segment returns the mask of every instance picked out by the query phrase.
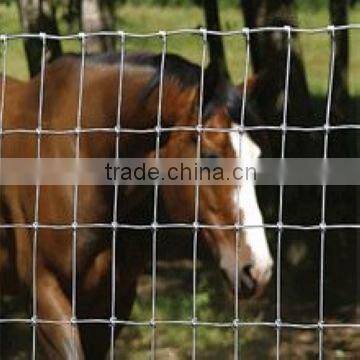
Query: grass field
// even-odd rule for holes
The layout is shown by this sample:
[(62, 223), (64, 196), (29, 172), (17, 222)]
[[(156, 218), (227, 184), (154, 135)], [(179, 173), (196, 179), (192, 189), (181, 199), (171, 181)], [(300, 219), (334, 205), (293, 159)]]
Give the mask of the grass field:
[[(150, 32), (162, 29), (166, 30), (182, 28), (196, 28), (204, 24), (201, 8), (187, 6), (183, 7), (154, 7), (125, 5), (118, 9), (118, 21), (117, 28), (132, 32)], [(300, 41), (303, 53), (311, 91), (316, 94), (325, 94), (327, 83), (329, 52), (329, 40), (327, 34), (301, 36)], [(228, 62), (235, 82), (240, 82), (242, 78), (244, 65), (244, 42), (241, 36), (226, 37), (225, 43)], [(199, 62), (201, 54), (201, 43), (198, 37), (191, 36), (179, 36), (169, 39), (168, 48), (170, 52), (178, 53), (194, 61)], [(8, 74), (23, 79), (27, 77), (27, 69), (21, 40), (13, 40), (9, 47)], [(355, 82), (360, 75), (360, 52), (355, 50), (360, 39), (360, 33), (354, 30), (350, 35), (350, 88), (352, 93), (360, 93), (360, 85)], [(313, 27), (326, 26), (329, 22), (327, 9), (317, 10), (306, 8), (300, 8), (298, 14), (300, 27)], [(9, 7), (0, 3), (0, 33), (20, 33), (20, 25), (16, 7), (13, 5)], [(238, 8), (226, 8), (221, 11), (223, 30), (239, 29), (243, 26), (242, 16)], [(160, 52), (161, 44), (159, 39), (136, 40), (132, 39), (127, 42), (127, 51), (142, 50), (146, 49)], [(79, 51), (79, 45), (77, 41), (63, 41), (64, 51)], [(351, 9), (350, 22), (355, 23), (360, 23), (360, 6)], [(68, 33), (64, 23), (60, 22), (60, 26), (62, 34)]]
[[(150, 7), (125, 5), (118, 9), (118, 29), (140, 33), (183, 28), (197, 28), (203, 25), (202, 11), (195, 7)], [(165, 271), (158, 276), (158, 294), (157, 309), (159, 318), (169, 320), (191, 319), (192, 302), (191, 283), (191, 268), (185, 266), (178, 269), (173, 267), (171, 276)], [(200, 269), (197, 307), (200, 319), (215, 321), (231, 321), (233, 314), (232, 300), (219, 274)], [(300, 36), (300, 40), (311, 93), (322, 96), (326, 93), (329, 61), (329, 37), (325, 34)], [(157, 330), (158, 359), (184, 359), (190, 357), (192, 348), (192, 329), (188, 327), (160, 327)], [(199, 330), (197, 334), (198, 359), (232, 358), (234, 334), (231, 328), (226, 330), (214, 328), (206, 331)], [(249, 328), (241, 331), (240, 345), (247, 345), (242, 351), (242, 355), (251, 355), (245, 358), (271, 358), (274, 354), (276, 334), (272, 328)], [(143, 359), (148, 357), (152, 333), (148, 327), (130, 327), (124, 330), (117, 345), (123, 359)], [(289, 340), (281, 350), (285, 358), (315, 358), (317, 349), (317, 333), (304, 331), (291, 335), (285, 331), (282, 337)], [(225, 38), (227, 60), (235, 83), (241, 82), (244, 68), (244, 41), (242, 37), (234, 36)], [(168, 39), (168, 50), (181, 55), (196, 62), (200, 62), (201, 52), (201, 40), (193, 36), (178, 36)], [(26, 79), (28, 75), (23, 48), (21, 40), (13, 40), (9, 43), (8, 56), (8, 74), (17, 78)], [(360, 40), (360, 31), (350, 33), (350, 89), (352, 94), (360, 94), (360, 52), (357, 45)], [(149, 291), (150, 276), (144, 276), (139, 291), (139, 295), (134, 308), (132, 319), (140, 321), (151, 319), (151, 295)], [(268, 297), (265, 301), (250, 305), (245, 302), (241, 304), (242, 314), (250, 314), (249, 319), (274, 321), (274, 298)], [(0, 33), (21, 33), (16, 6), (0, 5)], [(320, 27), (329, 24), (327, 10), (304, 9), (298, 11), (300, 27)], [(237, 8), (226, 8), (221, 11), (223, 30), (240, 29), (243, 25), (241, 13)], [(129, 39), (127, 43), (127, 51), (145, 50), (160, 51), (161, 43), (159, 39)], [(331, 358), (349, 354), (348, 345), (344, 345), (344, 338), (328, 332), (327, 335), (333, 351), (327, 355)], [(63, 41), (64, 51), (79, 51), (79, 42), (74, 40)], [(351, 23), (360, 23), (360, 5), (351, 10), (350, 19)], [(65, 24), (60, 22), (61, 34), (67, 34)], [(345, 335), (350, 339), (353, 333)]]

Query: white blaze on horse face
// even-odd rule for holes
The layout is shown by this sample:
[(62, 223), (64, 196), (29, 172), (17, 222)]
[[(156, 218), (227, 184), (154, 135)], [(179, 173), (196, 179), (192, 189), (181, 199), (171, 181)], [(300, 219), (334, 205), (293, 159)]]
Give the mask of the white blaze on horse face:
[[(266, 283), (269, 279), (271, 275), (271, 269), (273, 264), (273, 260), (270, 253), (265, 233), (263, 219), (256, 197), (255, 186), (251, 181), (245, 181), (239, 189), (235, 188), (233, 197), (236, 208), (241, 210), (243, 215), (242, 222), (243, 225), (256, 225), (256, 227), (250, 228), (243, 228), (245, 241), (251, 251), (252, 263), (251, 274), (259, 283)], [(237, 131), (230, 134), (232, 144), (237, 158), (247, 161), (254, 161), (260, 156), (261, 152), (259, 148), (250, 138), (246, 133), (241, 136)], [(240, 268), (249, 264), (239, 264)]]

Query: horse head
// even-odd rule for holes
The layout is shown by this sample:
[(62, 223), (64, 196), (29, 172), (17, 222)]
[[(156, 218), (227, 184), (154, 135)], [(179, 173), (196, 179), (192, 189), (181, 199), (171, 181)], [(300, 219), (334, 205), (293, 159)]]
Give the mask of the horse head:
[[(212, 184), (200, 185), (198, 195), (198, 224), (205, 225), (199, 227), (199, 240), (204, 241), (232, 286), (236, 288), (237, 278), (241, 295), (259, 295), (271, 277), (273, 261), (269, 249), (264, 229), (263, 217), (258, 203), (254, 183), (246, 182), (240, 185), (226, 185)], [(242, 98), (241, 92), (227, 81), (214, 81), (208, 69), (205, 75), (205, 80), (203, 96), (203, 108), (202, 127), (212, 131), (200, 131), (200, 157), (213, 159), (222, 158), (235, 158), (256, 160), (260, 155), (260, 149), (247, 133), (242, 134), (236, 130), (241, 116)], [(197, 158), (198, 134), (195, 127), (198, 123), (198, 97), (194, 95), (193, 100), (195, 104), (191, 108), (192, 112), (186, 119), (182, 118), (176, 125), (189, 125), (194, 127), (194, 131), (177, 131), (171, 132), (161, 150), (161, 157), (172, 158)], [(163, 202), (171, 221), (191, 223), (194, 219), (196, 200), (196, 186), (192, 184), (163, 186), (161, 192)], [(238, 230), (226, 228), (226, 225), (240, 224)], [(247, 108), (245, 117), (253, 116), (251, 108)]]

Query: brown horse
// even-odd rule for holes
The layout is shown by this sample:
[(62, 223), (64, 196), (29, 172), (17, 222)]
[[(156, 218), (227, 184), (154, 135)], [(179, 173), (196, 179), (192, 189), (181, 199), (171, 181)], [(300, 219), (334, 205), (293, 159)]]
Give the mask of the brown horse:
[[(77, 206), (74, 206), (74, 188), (69, 186), (40, 186), (38, 212), (34, 211), (36, 194), (33, 186), (2, 186), (0, 220), (6, 224), (28, 224), (28, 227), (13, 226), (0, 234), (0, 273), (16, 274), (17, 282), (31, 289), (35, 270), (35, 323), (42, 351), (47, 357), (64, 358), (103, 358), (109, 347), (109, 326), (98, 327), (77, 320), (86, 319), (109, 319), (111, 315), (111, 289), (112, 227), (93, 226), (89, 224), (112, 224), (114, 188), (109, 186), (79, 186)], [(91, 57), (85, 66), (81, 112), (79, 112), (79, 78), (81, 59), (75, 56), (66, 56), (47, 66), (44, 78), (44, 95), (41, 120), (42, 129), (75, 129), (80, 118), (82, 129), (97, 128), (115, 129), (118, 110), (119, 66), (101, 58)], [(161, 157), (196, 157), (196, 126), (198, 122), (200, 68), (177, 56), (167, 55), (164, 68), (161, 125), (168, 128), (181, 125), (194, 127), (194, 131), (169, 131), (161, 135)], [(161, 56), (142, 55), (125, 57), (122, 87), (121, 127), (140, 130), (155, 128), (157, 120)], [(253, 185), (241, 186), (239, 199), (235, 186), (200, 186), (198, 223), (220, 225), (234, 224), (239, 217), (243, 224), (263, 224)], [(151, 257), (151, 246), (135, 231), (118, 230), (116, 245), (116, 319), (122, 320), (128, 319), (135, 296), (137, 280)], [(74, 157), (77, 134), (79, 138), (79, 156), (85, 158), (114, 157), (117, 132), (100, 130), (76, 133), (41, 134), (40, 151), (42, 157)], [(270, 278), (272, 263), (263, 227), (240, 230), (239, 251), (239, 277), (253, 291), (261, 291)], [(240, 118), (241, 98), (239, 91), (225, 80), (212, 78), (211, 68), (205, 74), (203, 113), (203, 125), (215, 129), (232, 128)], [(40, 77), (36, 77), (25, 84), (8, 78), (6, 84), (3, 130), (38, 128)], [(153, 220), (152, 205), (152, 189), (142, 186), (133, 188), (120, 186), (118, 196), (117, 223), (151, 224)], [(199, 228), (199, 243), (207, 247), (231, 283), (235, 286), (236, 243), (234, 230)], [(259, 156), (259, 149), (248, 136), (244, 135), (241, 155), (238, 132), (201, 132), (201, 157)], [(159, 205), (169, 222), (194, 223), (195, 186), (160, 186)], [(121, 132), (118, 151), (121, 157), (148, 157), (154, 154), (156, 135), (154, 131), (145, 133)], [(9, 133), (2, 137), (2, 157), (36, 157), (38, 142), (36, 132)], [(76, 243), (76, 293), (72, 292), (73, 273), (73, 243)], [(36, 260), (32, 258), (36, 239)]]

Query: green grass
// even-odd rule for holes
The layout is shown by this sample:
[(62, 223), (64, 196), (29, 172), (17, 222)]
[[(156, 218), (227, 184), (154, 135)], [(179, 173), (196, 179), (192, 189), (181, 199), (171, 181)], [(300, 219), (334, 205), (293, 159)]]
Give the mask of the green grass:
[[(220, 273), (201, 269), (198, 273), (198, 281), (196, 305), (198, 321), (207, 321), (227, 323), (232, 322), (234, 311), (232, 297)], [(158, 288), (156, 306), (156, 317), (160, 320), (192, 320), (192, 295), (191, 286), (187, 289), (183, 288), (187, 278), (191, 280), (192, 270), (190, 268), (181, 270), (177, 269), (175, 275), (171, 276), (160, 270), (157, 279)], [(160, 325), (156, 327), (157, 358), (162, 359), (190, 359), (193, 343), (193, 333), (191, 327), (182, 325)], [(232, 328), (209, 328), (199, 327), (196, 333), (196, 349), (198, 357), (202, 359), (208, 359), (231, 358), (234, 350), (234, 333)], [(142, 359), (147, 358), (151, 344), (152, 330), (147, 326), (141, 327), (126, 327), (117, 341), (117, 354), (123, 359)], [(138, 295), (132, 314), (132, 318), (138, 321), (148, 321), (151, 317), (151, 293), (148, 285), (151, 281), (150, 276), (144, 276), (142, 280), (143, 284), (147, 285), (147, 291), (140, 285)], [(255, 350), (251, 344), (261, 340), (265, 332), (250, 328), (243, 329), (239, 342), (240, 346), (246, 345), (247, 350), (257, 354), (265, 355), (269, 349), (268, 338), (271, 342), (271, 336), (266, 339), (262, 339), (263, 348)], [(241, 312), (243, 320), (258, 319), (261, 306), (250, 309), (249, 303), (241, 302)], [(169, 285), (174, 277), (178, 280), (177, 284)], [(176, 306), (173, 305), (176, 298)], [(257, 314), (252, 316), (252, 312)]]
[[(136, 6), (128, 4), (118, 8), (118, 28), (131, 32), (151, 32), (161, 29), (168, 30), (182, 28), (196, 28), (204, 24), (201, 8), (190, 6), (178, 7)], [(326, 93), (327, 83), (329, 52), (329, 40), (326, 34), (304, 35), (299, 38), (305, 63), (311, 91), (316, 94), (322, 94)], [(225, 37), (226, 54), (232, 76), (236, 83), (241, 82), (244, 68), (244, 41), (240, 36)], [(201, 58), (201, 42), (198, 37), (190, 36), (179, 36), (168, 39), (168, 47), (169, 51), (181, 54), (187, 58), (199, 62)], [(13, 40), (9, 46), (8, 74), (23, 79), (28, 76), (22, 44), (20, 40)], [(300, 27), (315, 27), (327, 25), (329, 21), (327, 9), (313, 9), (301, 6), (298, 13)], [(350, 37), (350, 48), (351, 52), (350, 63), (350, 88), (353, 94), (360, 92), (360, 86), (356, 80), (360, 75), (360, 52), (356, 51), (358, 44), (359, 36), (354, 30)], [(0, 5), (0, 33), (16, 33), (21, 31), (16, 6)], [(221, 12), (222, 25), (224, 30), (228, 30), (241, 28), (243, 24), (241, 13), (237, 8), (225, 7)], [(145, 50), (160, 51), (161, 43), (159, 39), (132, 39), (127, 42), (127, 51)], [(63, 41), (64, 51), (79, 51), (78, 41)], [(350, 16), (350, 22), (360, 22), (360, 6), (351, 9)], [(63, 34), (67, 32), (65, 25), (61, 22), (60, 27)]]

